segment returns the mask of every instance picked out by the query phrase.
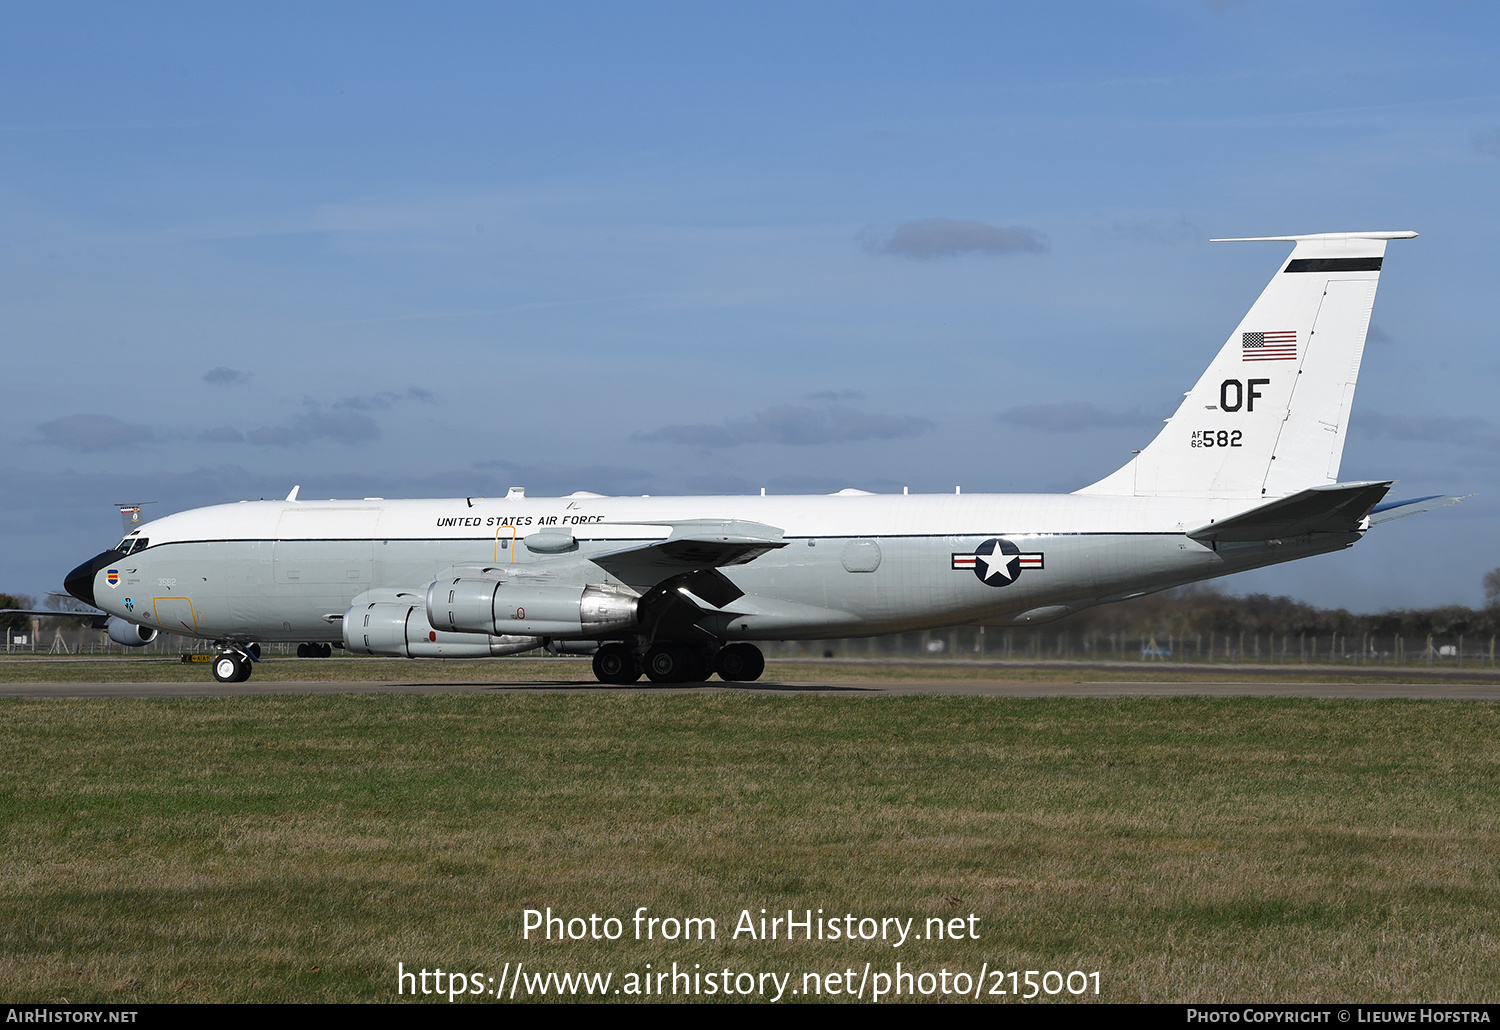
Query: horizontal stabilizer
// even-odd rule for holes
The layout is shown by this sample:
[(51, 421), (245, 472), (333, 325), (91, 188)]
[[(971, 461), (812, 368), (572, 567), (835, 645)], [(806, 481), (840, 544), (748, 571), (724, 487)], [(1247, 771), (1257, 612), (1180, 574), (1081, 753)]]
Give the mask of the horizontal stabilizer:
[(1371, 525), (1379, 524), (1412, 515), (1460, 503), (1466, 498), (1462, 496), (1447, 496), (1435, 495), (1416, 499), (1380, 504), (1371, 510), (1369, 517)]
[(617, 566), (646, 567), (681, 571), (696, 568), (712, 568), (745, 564), (770, 551), (787, 546), (781, 529), (754, 522), (738, 520), (686, 520), (675, 522), (631, 523), (637, 525), (669, 526), (672, 530), (667, 539), (594, 556), (590, 560), (612, 572)]
[(1393, 481), (1340, 484), (1313, 487), (1196, 529), (1186, 534), (1197, 541), (1245, 542), (1292, 538), (1317, 533), (1359, 533), (1365, 519), (1393, 485)]
[(1392, 231), (1341, 232), (1295, 235), (1237, 238), (1217, 238), (1209, 242), (1251, 242), (1274, 241), (1299, 242), (1308, 241), (1328, 241), (1345, 242), (1355, 240), (1387, 240), (1416, 238), (1419, 234), (1410, 230)]

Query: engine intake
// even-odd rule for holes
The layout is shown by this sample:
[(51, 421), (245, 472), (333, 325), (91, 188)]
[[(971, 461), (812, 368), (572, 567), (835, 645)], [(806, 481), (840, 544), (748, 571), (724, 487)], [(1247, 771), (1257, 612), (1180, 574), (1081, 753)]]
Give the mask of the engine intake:
[(111, 640), (122, 645), (130, 647), (139, 647), (147, 645), (157, 638), (158, 630), (138, 625), (115, 616), (110, 616), (106, 623), (107, 632)]
[(428, 586), (425, 611), (433, 626), (453, 632), (542, 635), (549, 637), (593, 638), (638, 624), (638, 596), (627, 590), (607, 584), (590, 584), (586, 586), (541, 586), (498, 579), (464, 577), (437, 580)]

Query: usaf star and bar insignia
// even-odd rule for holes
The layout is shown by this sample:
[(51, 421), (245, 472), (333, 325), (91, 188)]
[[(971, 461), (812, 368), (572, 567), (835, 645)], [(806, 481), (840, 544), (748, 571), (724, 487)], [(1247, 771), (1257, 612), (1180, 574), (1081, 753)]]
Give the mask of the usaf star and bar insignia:
[(1030, 569), (1040, 570), (1044, 568), (1044, 555), (1040, 553), (1022, 553), (1018, 547), (1007, 539), (991, 538), (983, 542), (971, 553), (953, 553), (951, 557), (951, 569), (971, 569), (979, 579), (988, 586), (1003, 587), (1015, 581), (1021, 570)]

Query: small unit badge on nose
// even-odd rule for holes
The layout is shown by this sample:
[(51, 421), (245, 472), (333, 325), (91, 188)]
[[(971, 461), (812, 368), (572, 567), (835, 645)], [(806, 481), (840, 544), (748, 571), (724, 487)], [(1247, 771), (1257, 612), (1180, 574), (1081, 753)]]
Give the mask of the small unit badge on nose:
[(117, 587), (119, 582), (119, 573), (117, 569), (108, 569), (106, 575), (106, 580), (108, 585), (112, 588)]
[(983, 542), (971, 553), (952, 553), (952, 569), (972, 569), (977, 577), (988, 586), (1002, 587), (1014, 582), (1022, 569), (1044, 569), (1044, 553), (1022, 553), (1016, 545), (1006, 539), (992, 538)]

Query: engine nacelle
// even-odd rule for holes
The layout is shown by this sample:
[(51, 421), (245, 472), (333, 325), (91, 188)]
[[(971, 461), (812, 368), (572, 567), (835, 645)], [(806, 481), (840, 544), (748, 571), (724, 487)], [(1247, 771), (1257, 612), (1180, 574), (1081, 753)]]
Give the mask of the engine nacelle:
[(540, 637), (458, 632), (438, 632), (431, 627), (421, 607), (414, 603), (388, 602), (371, 602), (353, 605), (346, 611), (343, 621), (344, 648), (351, 653), (408, 657), (493, 657), (518, 653), (540, 647), (543, 643)]
[(107, 619), (106, 626), (108, 636), (115, 642), (128, 647), (142, 647), (154, 641), (158, 635), (158, 630), (137, 625), (115, 616), (111, 616)]
[(540, 635), (550, 637), (595, 637), (638, 625), (638, 596), (628, 590), (602, 583), (583, 586), (545, 586), (502, 579), (461, 577), (440, 579), (429, 585), (426, 597), (426, 613), (433, 626), (456, 632)]

